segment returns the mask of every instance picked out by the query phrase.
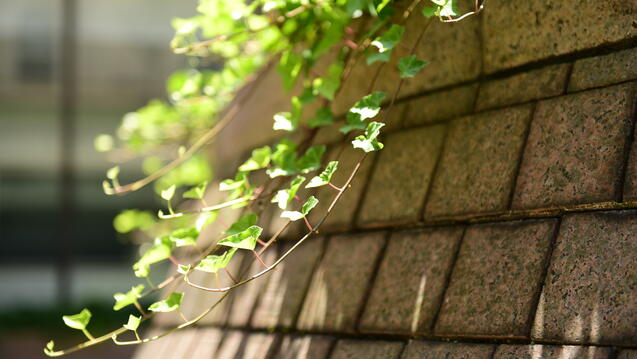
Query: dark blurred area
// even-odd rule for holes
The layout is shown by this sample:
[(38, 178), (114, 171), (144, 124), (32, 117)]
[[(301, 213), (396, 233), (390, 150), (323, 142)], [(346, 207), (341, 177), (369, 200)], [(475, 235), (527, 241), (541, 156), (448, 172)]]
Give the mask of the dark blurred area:
[[(111, 314), (113, 292), (128, 290), (135, 279), (130, 268), (136, 248), (114, 232), (112, 221), (114, 216), (125, 208), (152, 208), (154, 204), (151, 191), (141, 191), (125, 197), (107, 197), (100, 188), (106, 169), (112, 166), (94, 148), (92, 140), (101, 133), (113, 134), (124, 114), (146, 104), (150, 98), (165, 98), (165, 80), (172, 71), (184, 67), (186, 58), (170, 53), (169, 44), (173, 31), (170, 25), (172, 18), (194, 15), (196, 0), (123, 0), (101, 1), (75, 0), (1, 0), (0, 5), (0, 241), (0, 358), (43, 358), (42, 349), (48, 339), (61, 337), (60, 348), (66, 337), (70, 344), (82, 341), (81, 334), (65, 327), (61, 319), (61, 314), (72, 314), (87, 306), (95, 313), (90, 327), (99, 335), (111, 325), (121, 325), (128, 313)], [(105, 348), (74, 354), (69, 357), (127, 357), (131, 351), (114, 348), (107, 342)], [(140, 172), (127, 174), (132, 177), (141, 176)]]

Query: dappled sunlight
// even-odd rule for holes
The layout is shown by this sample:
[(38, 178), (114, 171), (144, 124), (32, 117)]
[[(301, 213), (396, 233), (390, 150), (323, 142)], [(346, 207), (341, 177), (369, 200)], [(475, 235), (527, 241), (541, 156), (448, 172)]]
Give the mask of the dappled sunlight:
[(414, 304), (414, 312), (411, 325), (411, 331), (416, 333), (420, 319), (421, 310), (424, 298), (425, 288), (426, 288), (427, 276), (423, 273), (421, 277), (418, 291), (415, 303)]
[(282, 309), (288, 286), (288, 281), (285, 275), (284, 275), (287, 269), (286, 262), (282, 262), (277, 269), (272, 272), (261, 295), (260, 302), (255, 312), (253, 320), (253, 325), (260, 327), (272, 328), (278, 325)]
[(305, 301), (298, 325), (301, 328), (307, 329), (308, 328), (323, 327), (326, 320), (328, 300), (328, 292), (327, 283), (325, 279), (325, 269), (322, 265), (317, 271), (311, 285), (310, 290)]

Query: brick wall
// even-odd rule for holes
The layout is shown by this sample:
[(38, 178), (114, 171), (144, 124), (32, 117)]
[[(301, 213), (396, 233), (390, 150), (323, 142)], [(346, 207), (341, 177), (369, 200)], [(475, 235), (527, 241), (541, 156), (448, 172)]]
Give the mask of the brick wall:
[[(433, 64), (403, 88), (383, 139), (387, 148), (367, 159), (357, 179), (321, 230), (321, 236), (303, 244), (280, 268), (232, 294), (227, 302), (200, 325), (139, 348), (138, 358), (470, 358), (637, 358), (637, 196), (637, 148), (634, 140), (637, 74), (637, 3), (633, 0), (537, 0), (519, 1), (491, 0), (485, 13), (457, 24), (434, 24), (418, 47), (418, 55)], [(288, 100), (271, 68), (253, 85), (252, 98), (230, 126), (228, 134), (243, 132), (248, 137), (239, 145), (229, 136), (216, 143), (221, 176), (230, 174), (231, 165), (245, 159), (247, 149), (273, 141), (270, 115), (287, 107)], [(357, 68), (333, 108), (341, 114), (365, 93), (371, 79), (369, 68)], [(328, 157), (335, 156), (342, 142), (332, 128), (320, 132), (314, 142), (329, 144)], [(335, 183), (341, 183), (356, 159), (352, 149), (345, 149)], [(198, 294), (184, 304), (186, 313), (201, 311), (213, 300)], [(399, 74), (386, 68), (379, 89), (392, 92)], [(406, 45), (412, 44), (424, 19), (417, 17), (408, 22)], [(155, 332), (179, 322), (177, 316), (155, 322)], [(316, 194), (327, 202), (335, 193), (323, 188)], [(281, 241), (277, 250), (282, 252), (292, 242)], [(294, 229), (285, 236), (293, 239)]]

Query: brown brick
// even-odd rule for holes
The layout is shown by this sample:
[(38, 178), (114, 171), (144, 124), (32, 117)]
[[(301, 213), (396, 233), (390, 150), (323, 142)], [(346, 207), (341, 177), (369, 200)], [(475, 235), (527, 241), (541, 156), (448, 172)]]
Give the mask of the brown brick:
[(333, 343), (333, 339), (328, 337), (316, 336), (307, 336), (297, 337), (287, 336), (282, 339), (279, 350), (273, 359), (328, 359), (328, 355)]
[(454, 255), (463, 231), (462, 227), (442, 228), (394, 233), (390, 240), (359, 327), (360, 331), (377, 332), (428, 332), (433, 325), (433, 321), (438, 310), (447, 279), (449, 275)]
[[(320, 228), (322, 232), (325, 232), (348, 229), (352, 227), (354, 215), (358, 204), (362, 197), (365, 184), (369, 177), (375, 154), (366, 157), (353, 181), (350, 188), (346, 190), (332, 210), (326, 221)], [(339, 146), (329, 153), (329, 160), (339, 160), (338, 168), (332, 178), (332, 183), (337, 186), (343, 186), (349, 177), (355, 166), (362, 157), (363, 153), (360, 149), (354, 149), (350, 143), (342, 144), (344, 148), (339, 159), (338, 154), (341, 149)], [(309, 216), (310, 223), (315, 224), (326, 212), (338, 192), (329, 186), (322, 186), (317, 192), (316, 196), (320, 201)]]
[(246, 338), (246, 334), (243, 332), (235, 330), (229, 330), (225, 331), (224, 335), (217, 351), (215, 352), (214, 357), (216, 359), (234, 359), (241, 350), (242, 346), (245, 345)]
[(162, 359), (185, 358), (191, 357), (191, 351), (193, 350), (196, 343), (198, 334), (196, 328), (186, 328), (171, 334), (171, 343), (166, 346), (162, 354), (154, 358), (157, 359)]
[(631, 148), (627, 165), (625, 178), (623, 200), (637, 200), (637, 143), (633, 141)]
[(430, 124), (435, 122), (465, 115), (473, 111), (478, 86), (475, 84), (457, 87), (447, 90), (432, 92), (407, 102), (407, 108), (404, 117), (404, 126), (409, 127), (420, 125)]
[[(173, 338), (171, 336), (167, 336), (144, 344), (138, 347), (140, 348), (135, 352), (133, 359), (156, 359), (161, 356), (167, 346), (170, 345)], [(164, 332), (164, 330), (155, 327), (140, 334), (141, 338), (150, 338), (160, 334)]]
[(493, 359), (553, 359), (576, 358), (599, 359), (606, 359), (610, 357), (611, 349), (609, 348), (581, 346), (567, 346), (545, 345), (500, 345), (496, 350)]
[(477, 108), (480, 110), (522, 103), (537, 99), (555, 96), (563, 93), (566, 87), (568, 71), (570, 64), (559, 64), (525, 72), (508, 77), (489, 81), (482, 84), (480, 88), (477, 104)]
[(624, 151), (631, 129), (632, 106), (634, 98), (633, 86), (622, 85), (614, 87), (590, 91), (539, 102), (530, 131), (517, 182), (513, 203), (513, 208), (533, 208), (593, 202), (618, 200), (619, 189), (624, 158)]
[(637, 11), (637, 5), (634, 1), (616, 0), (603, 1), (587, 0), (568, 0), (556, 2), (548, 0), (506, 1), (500, 0), (488, 4), (484, 15), (484, 70), (489, 73), (558, 55), (566, 54), (575, 51), (586, 49), (637, 36), (637, 29), (633, 24)]
[(190, 354), (189, 358), (212, 358), (219, 346), (223, 335), (223, 331), (217, 328), (198, 328), (195, 341), (193, 344), (193, 348)]
[(263, 359), (270, 358), (276, 348), (277, 338), (274, 334), (251, 333), (253, 334), (233, 330), (226, 331), (219, 348), (214, 355), (214, 359)]
[(623, 349), (625, 350), (621, 350), (617, 357), (617, 359), (637, 359), (637, 350), (633, 350)]
[(450, 359), (490, 359), (495, 347), (494, 345), (459, 343), (455, 342), (453, 343), (433, 342), (421, 341), (411, 341), (407, 346), (403, 359), (437, 359), (441, 358)]
[(528, 336), (531, 324), (533, 306), (541, 287), (541, 281), (548, 260), (551, 243), (557, 220), (530, 220), (471, 226), (466, 231), (444, 300), (436, 327), (436, 334), (449, 334), (487, 336), (512, 336), (517, 337)]
[(635, 218), (637, 211), (621, 211), (571, 215), (565, 217), (562, 223), (543, 291), (538, 307), (533, 329), (533, 338), (552, 339), (571, 342), (596, 343), (637, 344), (637, 262), (637, 222)]
[(628, 80), (633, 80), (637, 79), (637, 48), (617, 52), (607, 55), (588, 58), (576, 61), (573, 70), (569, 85), (569, 91), (575, 91), (595, 87), (609, 85)]
[(404, 344), (401, 342), (377, 341), (342, 340), (337, 342), (337, 343), (333, 353), (329, 359), (399, 359)]
[(325, 330), (354, 331), (358, 314), (364, 304), (367, 289), (373, 278), (376, 263), (385, 241), (383, 233), (370, 233), (357, 235), (332, 237), (329, 241), (325, 255), (318, 269), (315, 273), (303, 306), (297, 327), (304, 330)]
[(425, 217), (427, 218), (503, 210), (508, 207), (510, 194), (513, 188), (514, 177), (523, 145), (531, 113), (531, 106), (520, 106), (467, 117), (454, 121), (449, 131), (438, 169), (426, 207)]
[[(316, 238), (312, 237), (303, 243), (280, 264), (269, 279), (262, 292), (251, 322), (252, 326), (259, 328), (292, 327), (299, 312), (314, 269), (323, 251), (324, 243), (323, 238)], [(291, 248), (292, 243), (284, 243), (279, 250), (279, 256)]]
[(445, 125), (437, 125), (390, 134), (384, 139), (385, 148), (380, 152), (378, 162), (372, 175), (362, 206), (358, 222), (362, 225), (369, 225), (376, 226), (391, 223), (399, 223), (416, 222), (419, 218), (425, 195), (430, 184), (434, 168), (439, 155), (445, 132)]

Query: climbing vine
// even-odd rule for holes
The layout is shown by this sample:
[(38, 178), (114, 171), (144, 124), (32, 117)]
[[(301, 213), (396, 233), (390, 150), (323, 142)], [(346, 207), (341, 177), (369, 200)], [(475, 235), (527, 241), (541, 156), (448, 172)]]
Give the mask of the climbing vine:
[[(95, 139), (96, 150), (107, 153), (114, 161), (125, 162), (140, 158), (145, 177), (126, 184), (120, 183), (120, 166), (108, 170), (102, 187), (107, 195), (124, 195), (152, 184), (165, 205), (157, 214), (139, 210), (125, 210), (114, 219), (115, 230), (122, 233), (138, 231), (153, 239), (140, 245), (140, 256), (132, 266), (134, 276), (145, 282), (136, 284), (127, 292), (114, 294), (114, 311), (133, 306), (138, 312), (119, 328), (100, 336), (93, 336), (88, 328), (92, 316), (88, 308), (76, 314), (63, 316), (65, 325), (84, 333), (88, 341), (60, 351), (51, 340), (43, 350), (50, 356), (60, 356), (106, 341), (127, 345), (146, 343), (195, 324), (213, 310), (233, 290), (270, 272), (318, 230), (342, 195), (350, 186), (367, 154), (384, 148), (380, 136), (385, 120), (405, 81), (423, 70), (429, 63), (414, 54), (430, 23), (435, 20), (454, 22), (482, 11), (484, 0), (472, 3), (472, 11), (460, 14), (457, 0), (260, 0), (246, 1), (200, 0), (196, 17), (174, 19), (175, 36), (170, 44), (174, 52), (188, 56), (191, 68), (175, 72), (167, 81), (168, 101), (155, 100), (123, 118), (116, 137), (101, 135)], [(274, 114), (273, 129), (286, 135), (274, 144), (254, 149), (251, 154), (237, 169), (235, 175), (220, 182), (217, 188), (209, 186), (213, 171), (200, 151), (212, 142), (234, 118), (249, 96), (237, 92), (260, 78), (257, 73), (274, 60), (285, 89), (297, 95), (291, 97), (290, 110)], [(361, 151), (360, 161), (352, 168), (339, 168), (339, 156), (324, 165), (325, 146), (311, 145), (319, 128), (334, 124), (336, 120), (330, 106), (350, 76), (353, 67), (362, 63), (370, 64), (381, 62), (370, 84), (369, 93), (354, 104), (344, 117), (344, 123), (338, 130), (352, 147)], [(426, 22), (408, 54), (395, 63), (400, 79), (393, 94), (374, 91), (380, 72), (390, 61), (405, 32), (404, 24), (410, 16), (419, 16)], [(224, 293), (217, 302), (194, 317), (188, 318), (180, 311), (181, 302), (189, 298), (182, 292), (168, 290), (180, 282), (202, 291)], [(265, 262), (263, 255), (292, 222), (304, 222), (307, 232), (271, 264)], [(184, 321), (180, 324), (154, 337), (142, 338), (137, 331), (141, 323), (165, 312), (177, 312)], [(226, 229), (216, 238), (203, 238), (202, 230), (218, 219), (220, 211), (237, 211), (237, 221), (225, 225)], [(231, 273), (228, 266), (242, 251), (263, 268), (255, 273)], [(280, 228), (261, 228), (259, 219), (270, 202), (284, 222)], [(175, 269), (157, 285), (149, 277), (154, 267), (165, 261), (172, 261)], [(326, 198), (302, 197), (305, 190), (324, 186), (332, 187), (333, 195)], [(190, 276), (196, 271), (214, 277), (216, 285), (209, 287), (196, 283)], [(328, 201), (327, 210), (312, 224), (307, 217), (320, 201)], [(164, 297), (145, 308), (140, 299), (161, 291)], [(214, 192), (226, 194), (222, 203), (207, 203), (207, 193)], [(345, 183), (332, 183), (335, 171), (351, 171)], [(220, 275), (227, 276), (229, 285), (221, 285)], [(131, 332), (131, 340), (119, 339), (126, 332)], [(319, 108), (308, 115), (310, 103)], [(263, 233), (274, 233), (266, 239)], [(203, 242), (212, 242), (204, 249)]]

